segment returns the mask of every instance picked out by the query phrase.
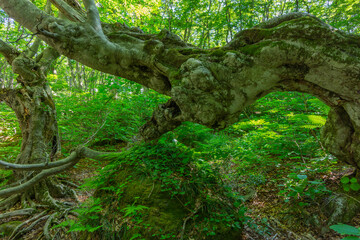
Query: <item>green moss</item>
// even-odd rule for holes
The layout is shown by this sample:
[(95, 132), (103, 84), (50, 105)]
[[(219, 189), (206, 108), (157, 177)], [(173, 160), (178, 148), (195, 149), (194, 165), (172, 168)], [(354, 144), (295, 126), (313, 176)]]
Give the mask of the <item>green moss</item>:
[[(116, 219), (124, 224), (124, 231), (117, 233), (124, 239), (130, 239), (134, 236), (139, 235), (143, 238), (148, 239), (159, 239), (160, 236), (168, 234), (177, 235), (182, 225), (183, 219), (188, 215), (189, 211), (181, 205), (181, 203), (175, 198), (171, 198), (168, 193), (162, 191), (161, 182), (152, 179), (143, 174), (138, 172), (130, 167), (126, 167), (126, 169), (119, 171), (116, 175), (115, 182), (123, 183), (127, 183), (125, 188), (123, 188), (124, 193), (117, 204), (116, 208), (112, 207), (108, 208), (106, 214), (108, 218)], [(132, 207), (135, 208), (139, 206), (144, 206), (143, 210), (137, 211), (132, 215), (125, 216), (126, 210)], [(104, 195), (104, 191), (100, 191), (95, 194), (99, 196)], [(109, 193), (106, 193), (108, 197), (112, 198)], [(114, 204), (110, 204), (107, 206), (114, 206)], [(131, 179), (127, 178), (132, 175)], [(116, 199), (111, 199), (112, 201)]]
[(243, 31), (242, 36), (248, 44), (249, 43), (256, 43), (261, 41), (262, 40), (267, 39), (272, 36), (273, 32), (271, 29), (261, 29), (253, 28), (255, 29), (250, 29)]
[(161, 47), (162, 49), (163, 47), (163, 46), (161, 42), (153, 40), (148, 40), (146, 41), (145, 42), (144, 51), (148, 53), (149, 54), (155, 54), (159, 52)]
[(0, 225), (0, 236), (10, 236), (17, 226), (21, 224), (23, 222), (19, 221), (12, 221), (10, 222), (4, 223)]
[(111, 33), (113, 34), (109, 34), (108, 37), (111, 41), (116, 42), (124, 42), (136, 44), (141, 44), (142, 42), (143, 41), (139, 39), (123, 33)]
[(182, 74), (181, 76), (180, 70), (176, 70), (178, 71), (173, 71), (169, 74), (169, 78), (172, 86), (174, 87), (175, 86), (179, 86), (181, 83), (181, 78)]
[(165, 29), (162, 30), (162, 32), (161, 30), (157, 36), (161, 41), (163, 39), (168, 35), (169, 31)]
[(210, 56), (221, 57), (225, 56), (226, 53), (227, 52), (221, 49), (217, 49), (215, 50), (210, 53)]
[(183, 48), (178, 50), (181, 54), (186, 55), (190, 55), (205, 54), (209, 53), (209, 50), (196, 48)]
[(179, 68), (184, 62), (190, 58), (190, 56), (186, 56), (180, 53), (178, 49), (174, 49), (174, 48), (166, 51), (161, 60), (162, 60), (163, 63), (167, 63), (171, 66), (177, 68)]
[[(130, 239), (134, 236), (140, 236), (144, 239), (176, 239), (181, 233), (184, 221), (192, 212), (188, 209), (192, 209), (195, 205), (194, 199), (187, 196), (173, 197), (167, 192), (163, 190), (162, 183), (142, 174), (134, 174), (130, 168), (117, 172), (116, 181), (121, 183), (128, 182), (120, 200), (117, 204), (117, 208), (109, 207), (105, 215), (114, 221), (121, 221), (123, 230), (119, 233), (122, 239)], [(201, 210), (197, 216), (196, 221), (187, 221), (185, 235), (197, 239), (209, 239), (213, 240), (218, 239), (238, 239), (241, 234), (241, 230), (233, 228), (225, 222), (217, 222), (209, 223), (208, 220), (216, 216), (208, 216), (208, 212)], [(139, 206), (144, 206), (143, 210), (137, 212), (133, 215), (127, 216), (123, 215), (127, 208), (131, 207), (135, 208)], [(213, 208), (213, 212), (219, 211), (218, 207), (214, 207), (218, 203), (213, 203), (205, 208)], [(131, 180), (128, 179), (129, 174), (133, 176)], [(114, 206), (115, 202), (107, 205)], [(197, 223), (199, 229), (195, 231)], [(193, 192), (192, 196), (197, 196)], [(185, 208), (184, 203), (188, 203)], [(212, 226), (210, 230), (209, 224)]]
[(320, 22), (314, 18), (313, 17), (305, 16), (303, 17), (297, 18), (286, 21), (283, 22), (274, 27), (275, 29), (277, 28), (281, 28), (285, 26), (291, 25), (291, 26), (308, 25), (318, 25)]
[(259, 42), (259, 43), (248, 45), (245, 46), (240, 48), (239, 50), (244, 53), (247, 54), (254, 56), (260, 53), (263, 48), (268, 45), (269, 45), (269, 42)]
[[(198, 169), (198, 164), (194, 163), (193, 152), (173, 143), (165, 145), (159, 143), (155, 145), (150, 144), (136, 147), (122, 153), (117, 157), (118, 161), (109, 166), (100, 173), (95, 197), (100, 198), (106, 208), (102, 214), (102, 218), (95, 224), (103, 227), (94, 233), (105, 237), (110, 236), (114, 239), (132, 239), (136, 237), (143, 239), (178, 239), (184, 230), (184, 239), (237, 239), (241, 236), (242, 216), (231, 207), (231, 201), (222, 188), (217, 182), (216, 173), (208, 169), (209, 165), (203, 170)], [(185, 228), (183, 228), (185, 219), (188, 219)], [(114, 222), (118, 224), (110, 224)]]

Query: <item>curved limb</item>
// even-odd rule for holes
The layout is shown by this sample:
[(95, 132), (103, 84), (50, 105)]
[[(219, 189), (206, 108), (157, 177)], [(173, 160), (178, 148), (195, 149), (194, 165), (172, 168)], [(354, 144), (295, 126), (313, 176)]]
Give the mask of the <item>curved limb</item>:
[(0, 197), (5, 197), (20, 193), (32, 187), (43, 179), (50, 176), (60, 173), (75, 165), (79, 160), (86, 157), (91, 158), (96, 160), (100, 160), (104, 157), (102, 156), (110, 153), (95, 151), (85, 147), (79, 147), (76, 151), (72, 152), (67, 159), (68, 163), (48, 169), (42, 171), (29, 180), (17, 186), (1, 190), (0, 191)]

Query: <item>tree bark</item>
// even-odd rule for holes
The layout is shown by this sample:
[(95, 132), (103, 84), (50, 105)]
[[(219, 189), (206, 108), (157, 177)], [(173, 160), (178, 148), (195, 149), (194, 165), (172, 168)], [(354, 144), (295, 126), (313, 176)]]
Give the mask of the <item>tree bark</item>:
[[(344, 33), (331, 27), (312, 15), (301, 13), (294, 13), (272, 19), (253, 28), (239, 32), (232, 41), (222, 48), (206, 50), (199, 49), (185, 43), (177, 36), (165, 30), (157, 34), (146, 34), (131, 30), (120, 24), (102, 24), (102, 30), (99, 26), (99, 17), (95, 11), (91, 15), (93, 20), (82, 23), (76, 23), (55, 18), (42, 12), (27, 0), (10, 1), (0, 0), (0, 7), (9, 15), (28, 29), (40, 35), (42, 39), (59, 52), (92, 68), (137, 82), (171, 97), (168, 103), (161, 106), (155, 111), (152, 119), (142, 128), (141, 135), (146, 140), (155, 138), (187, 121), (198, 123), (216, 129), (221, 129), (237, 121), (239, 113), (247, 106), (269, 93), (275, 91), (296, 91), (305, 92), (316, 96), (333, 108), (322, 134), (324, 145), (338, 158), (360, 168), (359, 138), (360, 134), (360, 37)], [(28, 8), (27, 15), (22, 14), (24, 8)], [(333, 126), (343, 131), (332, 131)], [(337, 125), (339, 118), (345, 123)]]
[[(49, 161), (54, 159), (56, 154), (60, 152), (61, 148), (56, 117), (55, 105), (53, 100), (51, 91), (46, 80), (45, 74), (52, 61), (59, 56), (55, 50), (51, 49), (47, 49), (42, 53), (42, 57), (37, 61), (28, 56), (25, 52), (21, 54), (16, 49), (1, 41), (1, 46), (0, 51), (6, 58), (11, 65), (14, 73), (20, 74), (17, 79), (22, 88), (16, 89), (3, 89), (0, 95), (0, 101), (4, 101), (15, 113), (17, 117), (22, 134), (22, 140), (21, 151), (15, 162), (19, 164), (39, 163)], [(32, 52), (30, 55), (33, 56)]]
[(5, 101), (8, 106), (13, 109), (16, 114), (22, 134), (22, 138), (21, 151), (17, 158), (16, 163), (20, 164), (39, 163), (53, 160), (60, 151), (60, 140), (57, 126), (55, 105), (52, 99), (50, 89), (46, 84), (42, 83), (41, 85), (37, 85), (13, 91), (12, 94), (6, 97)]
[[(47, 165), (58, 158), (60, 154), (61, 147), (56, 117), (56, 111), (55, 106), (50, 89), (46, 80), (46, 73), (50, 65), (59, 55), (55, 50), (49, 48), (43, 51), (39, 56), (37, 60), (32, 58), (33, 54), (29, 52), (20, 53), (14, 48), (4, 42), (0, 41), (0, 53), (4, 55), (7, 60), (12, 67), (14, 73), (18, 73), (17, 82), (22, 86), (17, 89), (0, 89), (0, 101), (4, 101), (16, 114), (22, 134), (22, 143), (20, 152), (15, 162), (16, 165), (25, 166), (29, 164), (43, 164)], [(21, 200), (24, 206), (29, 198), (34, 198), (45, 204), (52, 205), (52, 207), (59, 207), (56, 202), (50, 196), (60, 197), (69, 194), (66, 189), (59, 185), (55, 179), (49, 178), (40, 182), (36, 179), (42, 180), (42, 176), (54, 172), (49, 170), (39, 173), (35, 167), (34, 172), (24, 171), (16, 171), (15, 176), (14, 183), (21, 183), (30, 179), (33, 179), (26, 184), (27, 188), (16, 187), (3, 190), (1, 197), (5, 197), (21, 193)], [(5, 202), (5, 207), (10, 207), (18, 201), (14, 201), (8, 203), (6, 200), (0, 203), (0, 208)], [(10, 166), (5, 163), (6, 168)], [(59, 170), (65, 167), (58, 167)], [(18, 192), (19, 188), (23, 192)]]

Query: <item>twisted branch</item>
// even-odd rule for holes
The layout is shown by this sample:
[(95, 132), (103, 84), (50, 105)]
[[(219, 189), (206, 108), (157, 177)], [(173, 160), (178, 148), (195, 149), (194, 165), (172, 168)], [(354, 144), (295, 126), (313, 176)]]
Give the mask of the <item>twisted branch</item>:
[(15, 170), (34, 170), (47, 169), (42, 171), (26, 182), (17, 186), (4, 189), (0, 191), (0, 197), (7, 197), (19, 193), (23, 192), (36, 184), (41, 180), (45, 178), (62, 172), (68, 169), (73, 166), (81, 159), (86, 157), (97, 160), (101, 160), (102, 156), (109, 153), (95, 151), (85, 147), (80, 147), (74, 151), (66, 158), (62, 160), (55, 162), (46, 164), (30, 164), (26, 165), (16, 164), (12, 164), (1, 161), (1, 165), (2, 164), (6, 163), (7, 166), (11, 166)]

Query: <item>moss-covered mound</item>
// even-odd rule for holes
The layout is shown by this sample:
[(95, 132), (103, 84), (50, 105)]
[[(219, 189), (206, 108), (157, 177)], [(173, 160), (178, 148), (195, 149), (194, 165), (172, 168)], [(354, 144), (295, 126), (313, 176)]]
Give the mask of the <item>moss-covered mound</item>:
[(209, 163), (200, 159), (188, 148), (181, 144), (170, 143), (159, 143), (155, 145), (147, 144), (134, 147), (130, 150), (111, 156), (114, 162), (102, 170), (98, 178), (92, 182), (93, 187), (97, 187), (93, 203), (80, 211), (79, 221), (71, 227), (76, 230), (85, 230), (92, 233), (84, 234), (93, 239), (133, 239), (241, 239), (244, 219), (244, 208), (241, 204), (241, 198), (236, 196), (224, 187), (218, 174)]

